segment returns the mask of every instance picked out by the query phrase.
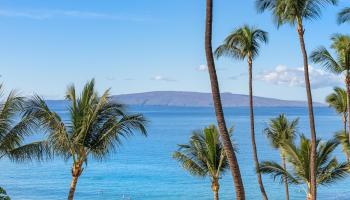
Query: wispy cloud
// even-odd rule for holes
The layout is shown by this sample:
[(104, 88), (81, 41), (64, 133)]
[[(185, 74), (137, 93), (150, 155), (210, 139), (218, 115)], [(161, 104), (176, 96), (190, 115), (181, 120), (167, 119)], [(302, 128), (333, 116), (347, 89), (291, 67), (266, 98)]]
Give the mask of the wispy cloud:
[(247, 75), (247, 73), (240, 73), (240, 74), (228, 77), (228, 78), (232, 80), (236, 80), (241, 77)]
[(137, 22), (148, 21), (152, 19), (148, 16), (136, 16), (128, 14), (118, 14), (104, 13), (87, 11), (73, 10), (14, 10), (0, 9), (0, 16), (4, 17), (25, 18), (37, 20), (46, 20), (56, 18), (69, 18), (92, 19), (106, 20), (123, 21), (132, 21)]
[(207, 65), (202, 64), (202, 65), (199, 66), (195, 69), (198, 71), (207, 71), (208, 69)]
[[(265, 71), (261, 73), (257, 76), (257, 79), (263, 81), (273, 84), (277, 85), (296, 86), (301, 87), (305, 86), (304, 76), (304, 72), (303, 68), (290, 68), (282, 65), (278, 65), (274, 70)], [(319, 88), (330, 87), (337, 86), (342, 84), (342, 80), (340, 76), (325, 71), (320, 69), (316, 69), (311, 66), (310, 65), (309, 70), (310, 80), (312, 87), (316, 89)]]
[[(206, 64), (202, 64), (195, 68), (196, 72), (197, 71), (203, 72), (208, 71), (208, 68)], [(227, 69), (225, 68), (220, 68), (216, 67), (217, 72), (218, 71), (222, 71)]]
[(165, 77), (161, 75), (158, 75), (153, 77), (152, 76), (151, 80), (158, 81), (162, 81), (173, 82), (177, 80), (167, 77)]

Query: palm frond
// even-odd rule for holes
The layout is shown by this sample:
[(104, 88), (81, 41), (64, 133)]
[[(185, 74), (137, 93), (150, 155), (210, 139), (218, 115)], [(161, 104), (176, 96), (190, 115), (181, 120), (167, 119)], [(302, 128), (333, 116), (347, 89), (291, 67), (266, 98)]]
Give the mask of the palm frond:
[(30, 160), (30, 161), (34, 160), (41, 161), (46, 160), (52, 158), (53, 154), (53, 152), (52, 152), (48, 141), (37, 141), (39, 142), (34, 142), (27, 144), (21, 146), (13, 149), (8, 152), (8, 157), (12, 160), (18, 162), (22, 162)]
[(296, 178), (281, 166), (278, 163), (270, 161), (265, 161), (260, 163), (260, 167), (259, 169), (261, 173), (265, 174), (269, 174), (274, 178), (272, 179), (276, 180), (278, 179), (280, 183), (284, 183), (283, 182), (286, 176), (287, 181), (292, 184), (301, 184), (297, 178)]
[(344, 8), (339, 12), (337, 17), (337, 21), (340, 25), (342, 23), (349, 22), (350, 20), (350, 9), (349, 7), (345, 7), (347, 8)]
[(343, 71), (342, 63), (340, 63), (335, 59), (332, 56), (329, 52), (325, 47), (319, 47), (311, 53), (310, 57), (313, 62), (319, 64), (320, 64), (328, 71), (338, 74), (342, 73)]
[(178, 151), (176, 151), (175, 153), (174, 151), (173, 158), (175, 159), (183, 165), (181, 166), (192, 174), (192, 175), (204, 177), (207, 173), (207, 169), (203, 168), (192, 159), (190, 158), (186, 155)]

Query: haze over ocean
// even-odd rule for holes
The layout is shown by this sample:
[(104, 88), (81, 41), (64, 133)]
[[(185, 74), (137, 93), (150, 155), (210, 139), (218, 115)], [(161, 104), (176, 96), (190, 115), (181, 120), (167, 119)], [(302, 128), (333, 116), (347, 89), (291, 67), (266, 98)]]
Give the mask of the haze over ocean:
[[(192, 130), (201, 128), (210, 124), (216, 123), (212, 108), (192, 108), (148, 106), (144, 107), (132, 106), (131, 111), (144, 113), (150, 122), (148, 126), (149, 135), (147, 138), (137, 135), (127, 139), (117, 152), (113, 154), (104, 162), (90, 160), (77, 186), (76, 200), (115, 199), (152, 200), (184, 200), (201, 199), (208, 200), (212, 199), (211, 184), (208, 179), (198, 179), (190, 176), (187, 171), (183, 170), (176, 161), (172, 159), (172, 152), (177, 149), (176, 144), (186, 143)], [(0, 161), (1, 171), (0, 176), (1, 183), (14, 200), (31, 200), (66, 199), (71, 178), (70, 161), (65, 162), (57, 157), (55, 160), (44, 163), (30, 163), (17, 164), (4, 160)], [(228, 125), (235, 125), (233, 140), (236, 145), (238, 158), (246, 189), (247, 199), (260, 199), (260, 195), (253, 166), (249, 130), (248, 108), (225, 108)], [(280, 113), (286, 113), (289, 119), (300, 117), (299, 131), (309, 136), (309, 130), (306, 108), (256, 108), (256, 136), (260, 161), (273, 159), (279, 162), (279, 153), (272, 149), (262, 131), (269, 119), (276, 116)], [(315, 108), (318, 138), (327, 139), (331, 138), (335, 132), (342, 128), (341, 120), (333, 111), (326, 107)], [(348, 179), (319, 190), (319, 199), (346, 199), (349, 195), (348, 187), (350, 180)], [(269, 176), (264, 176), (265, 187), (271, 200), (278, 200), (284, 197), (283, 185), (276, 182)], [(227, 172), (221, 179), (220, 198), (226, 200), (234, 198), (231, 174)], [(305, 186), (291, 186), (291, 200), (305, 200)], [(57, 102), (49, 105), (65, 119), (68, 113), (64, 104)], [(338, 159), (343, 160), (344, 156), (339, 147), (336, 152)]]

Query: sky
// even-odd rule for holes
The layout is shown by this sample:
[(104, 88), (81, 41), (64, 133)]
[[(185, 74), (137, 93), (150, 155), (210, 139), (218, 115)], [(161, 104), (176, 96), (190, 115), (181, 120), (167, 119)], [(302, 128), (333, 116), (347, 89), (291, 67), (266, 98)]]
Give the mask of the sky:
[[(24, 95), (39, 94), (48, 99), (63, 99), (67, 85), (75, 84), (78, 89), (91, 79), (95, 78), (99, 92), (111, 87), (111, 94), (121, 94), (152, 91), (184, 91), (211, 92), (205, 57), (204, 40), (205, 0), (58, 0), (0, 0), (0, 82), (3, 82), (7, 90), (17, 89)], [(254, 95), (293, 100), (306, 100), (303, 78), (302, 60), (298, 38), (294, 27), (287, 25), (277, 28), (273, 22), (270, 13), (258, 14), (255, 9), (253, 0), (216, 0), (214, 4), (213, 47), (217, 47), (231, 31), (245, 24), (252, 25), (269, 32), (269, 43), (261, 47), (260, 54), (254, 62)], [(337, 6), (324, 8), (321, 19), (305, 22), (305, 38), (308, 52), (322, 45), (328, 48), (330, 44), (330, 36), (335, 33), (350, 33), (350, 24), (336, 25), (336, 14), (342, 8), (350, 5), (350, 0), (341, 0)], [(242, 94), (248, 94), (247, 66), (246, 62), (233, 60), (228, 57), (216, 61), (221, 91)], [(320, 66), (310, 63), (310, 71), (314, 100), (320, 102), (324, 102), (325, 96), (331, 92), (334, 86), (343, 86), (343, 78), (324, 71)]]

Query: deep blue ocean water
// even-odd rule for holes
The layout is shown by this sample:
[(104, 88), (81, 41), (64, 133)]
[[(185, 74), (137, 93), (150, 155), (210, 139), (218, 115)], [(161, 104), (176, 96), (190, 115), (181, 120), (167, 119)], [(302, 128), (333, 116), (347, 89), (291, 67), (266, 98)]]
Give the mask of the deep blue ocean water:
[[(195, 200), (200, 199), (207, 200), (212, 199), (211, 184), (209, 179), (203, 179), (190, 176), (171, 156), (173, 151), (177, 149), (177, 144), (186, 143), (192, 131), (216, 122), (212, 108), (193, 108), (148, 106), (150, 107), (130, 107), (131, 111), (143, 113), (150, 122), (148, 126), (148, 137), (136, 136), (127, 139), (117, 152), (103, 162), (90, 160), (78, 182), (75, 199), (87, 200), (106, 199), (159, 200)], [(58, 158), (52, 161), (41, 163), (26, 163), (20, 164), (12, 163), (7, 160), (0, 161), (0, 185), (5, 188), (13, 200), (53, 200), (66, 199), (71, 179), (71, 163)], [(262, 199), (261, 198), (254, 171), (251, 148), (249, 126), (248, 108), (225, 108), (227, 125), (234, 125), (235, 129), (233, 139), (236, 145), (238, 158), (248, 200)], [(256, 136), (259, 160), (274, 160), (279, 161), (279, 153), (271, 148), (263, 132), (270, 118), (275, 117), (280, 113), (286, 113), (290, 119), (300, 117), (299, 131), (309, 136), (309, 128), (306, 108), (256, 108)], [(341, 118), (328, 108), (315, 108), (317, 131), (318, 137), (325, 139), (331, 138), (335, 131), (342, 129)], [(350, 178), (327, 187), (318, 187), (319, 199), (350, 199)], [(284, 199), (284, 191), (283, 186), (276, 182), (269, 176), (263, 176), (265, 188), (271, 200), (277, 200)], [(220, 199), (235, 199), (231, 174), (227, 172), (220, 181)], [(305, 199), (305, 186), (290, 186), (291, 200)], [(66, 119), (68, 113), (63, 103), (51, 103), (51, 107)], [(339, 148), (334, 154), (343, 161), (344, 157)]]

